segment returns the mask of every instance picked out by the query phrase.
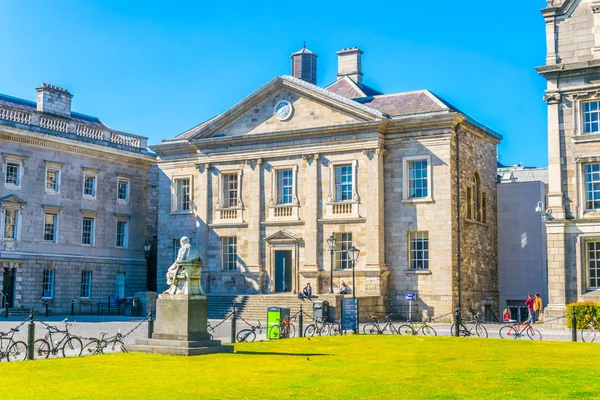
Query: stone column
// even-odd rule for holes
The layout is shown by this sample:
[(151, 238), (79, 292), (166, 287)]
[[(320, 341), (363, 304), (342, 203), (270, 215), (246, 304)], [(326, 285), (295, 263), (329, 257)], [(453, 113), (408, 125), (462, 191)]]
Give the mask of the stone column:
[(552, 216), (556, 219), (560, 220), (565, 218), (565, 214), (562, 190), (561, 146), (560, 142), (561, 134), (559, 119), (559, 106), (561, 97), (560, 93), (555, 93), (544, 97), (548, 104), (548, 183), (549, 187), (547, 208), (552, 209)]
[(306, 162), (306, 175), (304, 184), (301, 186), (305, 192), (305, 203), (303, 206), (303, 211), (305, 224), (304, 237), (310, 239), (305, 241), (303, 266), (305, 270), (318, 270), (318, 261), (319, 243), (322, 243), (323, 238), (319, 237), (318, 226), (318, 217), (319, 181), (318, 177), (319, 163), (319, 154), (312, 154), (310, 155), (304, 155), (303, 158)]
[(367, 231), (368, 251), (367, 250), (365, 266), (369, 269), (385, 269), (384, 234), (384, 179), (383, 166), (384, 158), (388, 151), (382, 146), (374, 149), (364, 150), (367, 160), (365, 165), (368, 176), (369, 185), (363, 193), (365, 201), (361, 202), (367, 207), (361, 207), (361, 214), (365, 215), (367, 219), (366, 227)]
[(205, 292), (209, 292), (209, 273), (208, 252), (209, 230), (208, 226), (209, 220), (209, 204), (210, 190), (209, 185), (210, 163), (204, 163), (195, 165), (199, 172), (199, 176), (197, 180), (196, 215), (196, 246), (203, 261), (205, 266), (203, 273), (202, 280), (204, 283)]
[(246, 219), (248, 223), (248, 252), (247, 265), (248, 271), (257, 284), (254, 288), (257, 292), (263, 291), (261, 277), (264, 272), (261, 263), (261, 228), (260, 223), (262, 219), (262, 205), (263, 201), (262, 178), (263, 170), (262, 165), (263, 161), (261, 157), (258, 159), (246, 160), (246, 164), (250, 166), (251, 173), (244, 175), (244, 188), (247, 192), (247, 209), (245, 213)]
[(567, 279), (565, 267), (565, 250), (566, 242), (564, 221), (556, 221), (554, 222), (547, 222), (547, 247), (548, 259), (547, 263), (548, 267), (548, 305), (545, 312), (550, 319), (564, 314), (566, 302)]

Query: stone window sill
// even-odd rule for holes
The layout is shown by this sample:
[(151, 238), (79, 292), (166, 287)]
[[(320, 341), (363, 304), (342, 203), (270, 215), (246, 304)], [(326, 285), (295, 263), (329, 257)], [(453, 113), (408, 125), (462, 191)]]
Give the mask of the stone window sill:
[(432, 198), (428, 197), (426, 198), (416, 198), (402, 199), (401, 202), (404, 203), (408, 204), (415, 203), (413, 204), (426, 203), (424, 204), (430, 203), (434, 203), (434, 201)]
[(407, 269), (407, 274), (412, 275), (432, 275), (432, 272), (428, 269)]
[(600, 133), (596, 132), (592, 133), (576, 133), (573, 137), (573, 142), (578, 143), (592, 142), (596, 142), (600, 141)]
[(169, 214), (172, 215), (190, 215), (194, 213), (190, 210), (186, 210), (184, 211), (173, 211)]

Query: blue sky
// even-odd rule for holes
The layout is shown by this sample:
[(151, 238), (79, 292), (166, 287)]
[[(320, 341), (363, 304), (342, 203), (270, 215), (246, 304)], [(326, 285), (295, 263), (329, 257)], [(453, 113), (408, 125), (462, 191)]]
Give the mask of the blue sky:
[(0, 39), (3, 55), (0, 65), (0, 93), (35, 100), (35, 87), (44, 82), (67, 88), (73, 93), (73, 110), (99, 117), (112, 128), (149, 137), (151, 145), (176, 135), (224, 111), (278, 75), (290, 74), (290, 54), (301, 48), (304, 40), (309, 49), (318, 54), (318, 85), (324, 86), (332, 82), (337, 71), (336, 50), (356, 46), (363, 50), (364, 82), (386, 93), (428, 88), (480, 122), (501, 133), (505, 137), (498, 150), (504, 164), (547, 165), (547, 127), (546, 106), (542, 99), (546, 81), (533, 69), (545, 62), (545, 25), (539, 10), (547, 4), (545, 0), (516, 1), (507, 9), (497, 3), (478, 0), (449, 1), (445, 0), (376, 2), (330, 2), (306, 1), (297, 3), (271, 2), (172, 2), (88, 0), (55, 0), (51, 1), (8, 0), (3, 2), (0, 14)]

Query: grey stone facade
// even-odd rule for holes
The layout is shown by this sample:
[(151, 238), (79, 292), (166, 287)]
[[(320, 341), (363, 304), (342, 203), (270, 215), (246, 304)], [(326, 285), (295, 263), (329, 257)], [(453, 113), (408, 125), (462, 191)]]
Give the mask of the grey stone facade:
[[(374, 297), (391, 296), (396, 305), (403, 302), (405, 292), (417, 292), (420, 307), (429, 310), (429, 315), (447, 319), (458, 299), (458, 275), (464, 308), (489, 302), (497, 308), (496, 148), (501, 136), (476, 123), (428, 91), (384, 95), (362, 83), (361, 57), (347, 58), (347, 52), (361, 56), (359, 49), (348, 49), (342, 52), (338, 80), (324, 89), (290, 76), (278, 77), (223, 114), (153, 148), (159, 157), (159, 283), (174, 259), (177, 239), (186, 234), (200, 248), (206, 248), (204, 282), (207, 293), (271, 293), (280, 291), (277, 286), (280, 251), (288, 252), (291, 275), (289, 291), (297, 292), (309, 281), (317, 293), (329, 293), (331, 265), (327, 237), (348, 238), (361, 251), (356, 267), (356, 295)], [(353, 195), (341, 201), (337, 196), (338, 166), (346, 166), (351, 173)], [(283, 169), (293, 176), (290, 201), (282, 205), (278, 200), (278, 174)], [(420, 176), (426, 179), (428, 192), (411, 196), (415, 183), (409, 183), (409, 168), (422, 161)], [(351, 285), (352, 270), (336, 261), (344, 251), (337, 247), (333, 280), (335, 291), (342, 280)], [(178, 180), (190, 186), (189, 209), (178, 210)], [(236, 237), (235, 264), (224, 261), (224, 239)], [(475, 190), (480, 195), (479, 216), (467, 216), (466, 202)], [(224, 187), (232, 179), (238, 179), (235, 207), (228, 207)], [(278, 106), (289, 101), (291, 114), (281, 118), (277, 115)], [(423, 252), (411, 251), (411, 240), (414, 246), (430, 246)], [(459, 220), (462, 227), (460, 234), (461, 262), (458, 262)], [(461, 199), (460, 219), (457, 211), (459, 195)], [(476, 187), (471, 186), (475, 174), (478, 180)], [(231, 271), (224, 265), (235, 265)]]
[[(71, 300), (87, 312), (99, 302), (107, 302), (108, 296), (118, 294), (129, 296), (147, 289), (143, 243), (156, 235), (156, 206), (151, 204), (157, 195), (152, 183), (158, 175), (152, 156), (145, 150), (146, 138), (111, 130), (96, 118), (72, 112), (70, 106), (71, 94), (64, 89), (44, 84), (38, 90), (38, 104), (0, 94), (0, 226), (0, 289), (7, 299), (9, 308), (41, 308), (47, 300), (53, 313), (70, 311)], [(89, 293), (82, 293), (82, 271), (91, 271), (91, 286)], [(90, 245), (84, 244), (84, 217), (90, 233)], [(117, 291), (117, 273), (124, 279)], [(123, 234), (117, 239), (118, 223)]]

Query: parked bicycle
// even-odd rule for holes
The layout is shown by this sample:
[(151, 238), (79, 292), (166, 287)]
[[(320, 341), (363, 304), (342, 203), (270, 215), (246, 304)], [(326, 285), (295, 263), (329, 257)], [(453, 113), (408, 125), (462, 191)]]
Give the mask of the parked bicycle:
[(340, 320), (336, 320), (329, 323), (328, 323), (330, 328), (329, 329), (329, 334), (333, 336), (338, 335), (342, 335), (343, 332), (342, 329), (341, 321)]
[(256, 331), (258, 330), (259, 334), (261, 334), (263, 328), (259, 320), (256, 326), (251, 326), (251, 328), (243, 329), (238, 332), (236, 336), (236, 341), (239, 342), (253, 342), (256, 338)]
[(278, 325), (273, 325), (269, 327), (269, 338), (293, 338), (295, 335), (295, 327), (290, 321), (291, 318), (287, 317), (280, 321)]
[(594, 341), (596, 337), (596, 329), (597, 321), (595, 316), (590, 322), (587, 327), (587, 328), (581, 330), (581, 338), (583, 342), (594, 342)]
[(420, 333), (425, 336), (437, 336), (437, 333), (434, 328), (429, 325), (423, 321), (419, 322), (421, 323), (416, 323), (410, 322), (407, 324), (400, 325), (398, 329), (398, 334), (403, 335), (417, 335)]
[(108, 354), (113, 353), (119, 353), (117, 352), (127, 353), (126, 348), (122, 340), (123, 338), (120, 330), (116, 335), (108, 338), (105, 336), (109, 333), (101, 332), (101, 339), (91, 338), (90, 342), (86, 344), (82, 351), (82, 355)]
[(5, 333), (0, 331), (0, 361), (2, 361), (5, 357), (7, 361), (25, 360), (27, 356), (27, 346), (25, 342), (21, 341), (15, 341), (14, 338), (15, 333), (19, 332), (19, 328), (11, 328), (9, 332)]
[[(488, 338), (488, 333), (486, 328), (482, 321), (481, 314), (476, 312), (470, 308), (469, 309), (471, 316), (471, 320), (464, 320), (461, 314), (459, 329), (459, 336), (465, 336), (465, 337), (477, 335), (477, 337)], [(451, 327), (451, 335), (456, 337), (456, 322), (454, 322)]]
[[(63, 357), (72, 357), (81, 356), (83, 347), (81, 340), (69, 332), (69, 328), (76, 324), (74, 323), (69, 323), (67, 318), (62, 321), (65, 326), (65, 330), (60, 330), (58, 327), (44, 324), (47, 330), (47, 332), (43, 339), (39, 339), (34, 342), (34, 358), (48, 358), (50, 354), (57, 355), (60, 350), (62, 353)], [(58, 341), (53, 340), (56, 334), (64, 334)]]
[(399, 333), (395, 326), (393, 324), (390, 318), (392, 314), (391, 313), (380, 319), (375, 316), (370, 317), (374, 321), (363, 326), (363, 334), (383, 334), (389, 329), (390, 333), (397, 334)]
[(517, 323), (509, 324), (502, 326), (499, 330), (499, 334), (501, 338), (513, 338), (515, 339), (527, 337), (532, 340), (542, 340), (542, 335), (538, 329), (534, 328), (530, 325), (529, 320), (528, 320), (523, 323)]
[(331, 330), (331, 326), (327, 323), (317, 319), (312, 323), (307, 326), (304, 332), (304, 337), (311, 337), (317, 334), (320, 336), (330, 335)]

